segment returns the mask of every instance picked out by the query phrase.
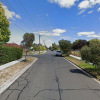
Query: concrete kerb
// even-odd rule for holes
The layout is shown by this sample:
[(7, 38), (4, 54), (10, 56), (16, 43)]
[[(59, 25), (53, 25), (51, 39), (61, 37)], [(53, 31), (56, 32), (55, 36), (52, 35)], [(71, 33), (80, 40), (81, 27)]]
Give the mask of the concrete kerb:
[(77, 65), (71, 61), (65, 58), (64, 59), (66, 60), (70, 63), (75, 67), (80, 70), (84, 73), (91, 77), (94, 77), (92, 79), (96, 81), (96, 82), (100, 84), (100, 81), (97, 80), (100, 80), (100, 78), (98, 78), (94, 75), (90, 73), (84, 69)]
[(18, 78), (30, 68), (38, 59), (37, 57), (34, 61), (25, 67), (20, 71), (16, 74), (10, 79), (1, 86), (0, 87), (0, 94), (1, 94), (11, 86)]

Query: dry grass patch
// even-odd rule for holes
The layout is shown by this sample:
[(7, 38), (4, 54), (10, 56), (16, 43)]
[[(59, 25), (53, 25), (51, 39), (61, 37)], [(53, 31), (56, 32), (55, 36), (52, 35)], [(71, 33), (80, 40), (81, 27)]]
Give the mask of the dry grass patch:
[(79, 57), (81, 57), (81, 55), (80, 51), (72, 51), (71, 54), (72, 55)]
[(22, 61), (7, 68), (0, 71), (0, 86), (6, 82), (6, 81), (12, 77), (26, 66), (36, 59), (37, 58), (31, 57), (27, 58), (27, 61), (26, 62)]

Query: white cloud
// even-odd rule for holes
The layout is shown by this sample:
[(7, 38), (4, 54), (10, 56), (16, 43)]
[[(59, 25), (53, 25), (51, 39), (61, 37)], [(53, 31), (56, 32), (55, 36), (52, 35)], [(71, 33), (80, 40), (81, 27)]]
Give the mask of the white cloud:
[(86, 36), (89, 37), (100, 38), (100, 35), (93, 34), (95, 35), (90, 35)]
[(80, 8), (78, 9), (86, 9), (91, 8), (97, 4), (100, 4), (100, 0), (83, 0), (83, 1), (79, 3), (78, 7)]
[(70, 7), (74, 6), (76, 1), (80, 1), (78, 0), (47, 0), (52, 3), (56, 3), (60, 5), (60, 7), (70, 8)]
[(93, 10), (92, 10), (87, 13), (89, 14), (93, 13)]
[(87, 37), (96, 38), (100, 38), (100, 34), (97, 35), (96, 33), (92, 31), (93, 32), (80, 32), (76, 34), (79, 36), (84, 36), (85, 35)]
[(59, 33), (57, 34), (65, 33), (67, 31), (64, 29), (55, 29), (54, 28), (53, 33)]
[(86, 1), (82, 1), (81, 4), (80, 2), (78, 7), (81, 9), (91, 8), (90, 2), (88, 0), (84, 0)]
[(55, 43), (51, 40), (45, 40), (45, 45), (48, 47), (52, 46), (52, 43)]
[(15, 18), (21, 19), (21, 16), (19, 14), (14, 16), (17, 17)]
[(78, 14), (79, 15), (85, 12), (85, 10), (81, 10)]
[(96, 10), (99, 12), (100, 12), (100, 7)]
[(40, 35), (51, 36), (61, 36), (61, 34), (66, 32), (66, 30), (64, 29), (55, 29), (51, 31), (45, 31), (33, 32), (35, 33), (39, 33)]
[(90, 35), (94, 35), (96, 33), (92, 31), (93, 32), (80, 32), (76, 33), (78, 34), (78, 36), (86, 35), (86, 36)]
[(8, 7), (3, 5), (2, 7), (5, 9), (5, 14), (8, 20), (9, 19), (14, 19), (14, 17), (20, 19), (21, 19), (20, 15), (19, 15), (14, 12), (9, 10)]

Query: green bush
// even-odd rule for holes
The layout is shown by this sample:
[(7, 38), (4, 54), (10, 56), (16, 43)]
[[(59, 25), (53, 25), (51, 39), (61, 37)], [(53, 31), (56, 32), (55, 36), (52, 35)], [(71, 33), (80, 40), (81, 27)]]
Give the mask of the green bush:
[(100, 47), (97, 45), (94, 46), (89, 48), (91, 48), (91, 62), (94, 63), (92, 64), (97, 66), (100, 65)]
[(66, 54), (68, 57), (71, 52), (71, 49), (72, 45), (70, 41), (66, 40), (63, 40), (63, 39), (59, 41), (59, 45), (61, 50), (62, 50), (63, 54)]
[(86, 61), (86, 62), (90, 62), (91, 60), (91, 50), (88, 46), (84, 46), (83, 48), (82, 46), (81, 52), (80, 50), (82, 59)]
[(86, 61), (86, 62), (90, 62), (94, 64), (93, 65), (97, 66), (95, 67), (100, 67), (100, 40), (98, 39), (93, 39), (89, 41), (89, 46), (84, 46), (81, 50), (81, 55), (82, 59)]
[(14, 47), (3, 47), (2, 50), (2, 54), (0, 58), (0, 63), (3, 64), (16, 60), (21, 58), (22, 56), (23, 51), (22, 48)]

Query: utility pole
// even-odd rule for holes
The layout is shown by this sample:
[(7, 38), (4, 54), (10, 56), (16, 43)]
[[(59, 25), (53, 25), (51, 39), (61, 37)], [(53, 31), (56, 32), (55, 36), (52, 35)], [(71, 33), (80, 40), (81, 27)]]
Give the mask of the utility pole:
[(40, 39), (41, 41), (41, 36), (42, 36), (44, 35), (39, 35), (39, 55), (40, 53), (40, 41), (41, 43)]
[(40, 41), (41, 35), (39, 35), (39, 55), (40, 53)]

